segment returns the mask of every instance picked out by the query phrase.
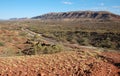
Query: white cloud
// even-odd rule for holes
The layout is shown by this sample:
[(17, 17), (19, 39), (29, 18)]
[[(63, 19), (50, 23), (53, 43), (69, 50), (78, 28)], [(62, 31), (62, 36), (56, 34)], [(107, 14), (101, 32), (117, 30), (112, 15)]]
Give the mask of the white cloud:
[(115, 8), (120, 9), (120, 6), (112, 6), (112, 8)]
[(74, 3), (70, 2), (64, 1), (63, 4), (70, 5)]
[(102, 10), (100, 11), (108, 11), (110, 9), (107, 7), (94, 7), (89, 9), (96, 11)]

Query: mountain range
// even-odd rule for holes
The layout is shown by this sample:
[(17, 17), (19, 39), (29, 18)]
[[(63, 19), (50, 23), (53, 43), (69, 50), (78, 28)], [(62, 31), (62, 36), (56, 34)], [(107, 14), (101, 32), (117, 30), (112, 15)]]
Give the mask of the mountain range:
[(120, 20), (120, 15), (117, 15), (107, 11), (72, 11), (70, 12), (61, 12), (57, 13), (53, 12), (54, 13), (49, 13), (38, 16), (33, 17), (30, 19), (40, 19), (44, 20), (49, 19), (61, 19), (59, 20), (64, 19), (100, 19), (104, 20), (102, 19), (107, 20), (105, 19), (110, 20)]

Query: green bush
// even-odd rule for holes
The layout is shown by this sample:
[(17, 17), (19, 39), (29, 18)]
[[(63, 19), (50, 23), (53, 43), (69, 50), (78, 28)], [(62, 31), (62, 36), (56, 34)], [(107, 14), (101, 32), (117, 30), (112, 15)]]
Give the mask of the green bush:
[(0, 42), (0, 46), (4, 46), (6, 44), (4, 42)]
[(23, 54), (28, 55), (33, 55), (46, 54), (51, 54), (63, 51), (63, 46), (58, 44), (54, 45), (48, 44), (43, 45), (40, 43), (38, 43), (31, 46), (31, 47), (22, 51)]

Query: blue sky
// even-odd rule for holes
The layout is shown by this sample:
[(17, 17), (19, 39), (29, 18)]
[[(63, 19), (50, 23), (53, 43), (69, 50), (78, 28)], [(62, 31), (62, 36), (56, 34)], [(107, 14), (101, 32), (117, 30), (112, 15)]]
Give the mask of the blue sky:
[(0, 19), (18, 18), (27, 17), (29, 18), (35, 16), (51, 12), (59, 12), (72, 11), (87, 10), (102, 11), (109, 11), (120, 15), (120, 0), (0, 0)]

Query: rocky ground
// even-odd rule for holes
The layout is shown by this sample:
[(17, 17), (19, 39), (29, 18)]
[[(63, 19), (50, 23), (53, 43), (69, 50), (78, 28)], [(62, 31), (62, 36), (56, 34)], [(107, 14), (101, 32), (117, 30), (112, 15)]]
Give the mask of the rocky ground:
[(0, 60), (0, 76), (120, 76), (120, 53), (110, 52), (99, 52), (94, 50), (92, 51), (89, 49), (81, 49), (83, 50), (73, 51), (68, 51), (55, 54), (38, 55), (32, 56), (10, 57), (1, 57)]

